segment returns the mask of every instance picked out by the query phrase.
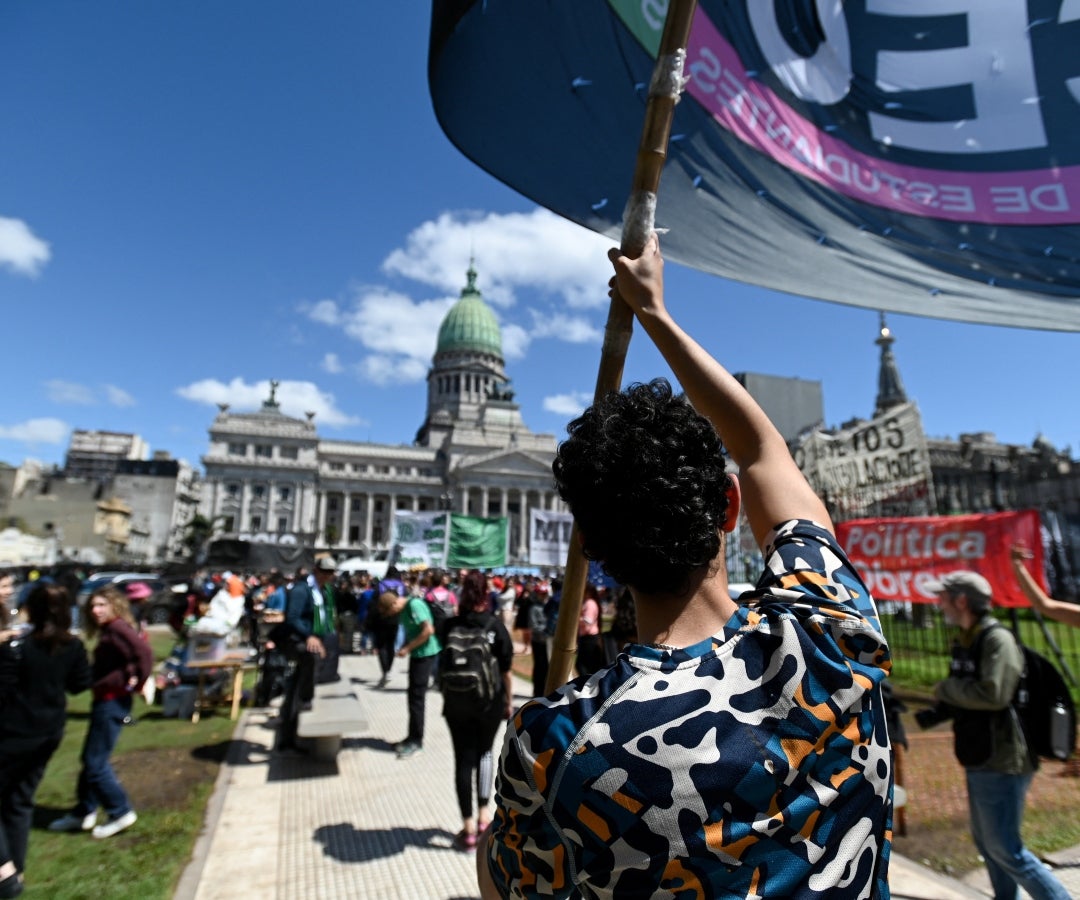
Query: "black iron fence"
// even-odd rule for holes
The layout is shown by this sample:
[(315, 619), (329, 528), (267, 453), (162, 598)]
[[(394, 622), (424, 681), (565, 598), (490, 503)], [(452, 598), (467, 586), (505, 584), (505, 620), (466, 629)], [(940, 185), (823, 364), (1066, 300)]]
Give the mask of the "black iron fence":
[[(883, 630), (891, 648), (893, 660), (893, 682), (898, 689), (929, 694), (934, 684), (948, 675), (951, 642), (955, 629), (946, 625), (937, 607), (931, 604), (898, 604), (880, 603), (879, 610)], [(1000, 622), (1018, 635), (1019, 639), (1054, 662), (1072, 688), (1073, 699), (1080, 705), (1080, 629), (1046, 619), (1038, 619), (1030, 609), (994, 611)]]

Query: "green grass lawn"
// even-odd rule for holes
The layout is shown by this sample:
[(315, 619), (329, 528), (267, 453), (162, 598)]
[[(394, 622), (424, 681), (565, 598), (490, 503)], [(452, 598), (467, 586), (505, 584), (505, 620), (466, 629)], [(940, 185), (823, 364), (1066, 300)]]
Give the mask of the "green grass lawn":
[[(30, 836), (24, 897), (54, 900), (146, 900), (171, 897), (203, 824), (205, 807), (234, 728), (226, 707), (203, 715), (200, 723), (160, 717), (160, 707), (150, 707), (138, 697), (132, 712), (138, 723), (123, 730), (111, 761), (138, 814), (138, 822), (128, 830), (106, 840), (95, 840), (87, 833), (65, 834), (46, 831), (47, 823), (74, 806), (81, 747), (87, 726), (90, 692), (70, 699), (68, 724), (63, 743), (52, 758), (37, 793), (34, 827)], [(158, 660), (165, 658), (173, 644), (171, 634), (163, 632), (150, 636)]]

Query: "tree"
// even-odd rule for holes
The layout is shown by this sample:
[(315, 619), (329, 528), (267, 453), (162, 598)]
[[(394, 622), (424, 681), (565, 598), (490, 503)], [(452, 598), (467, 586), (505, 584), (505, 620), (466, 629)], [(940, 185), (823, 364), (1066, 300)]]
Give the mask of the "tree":
[(327, 545), (332, 548), (338, 541), (340, 536), (338, 527), (334, 524), (329, 524), (325, 526), (324, 533)]
[(216, 521), (199, 514), (195, 514), (185, 527), (181, 543), (185, 553), (189, 557), (195, 557), (209, 540), (213, 533)]

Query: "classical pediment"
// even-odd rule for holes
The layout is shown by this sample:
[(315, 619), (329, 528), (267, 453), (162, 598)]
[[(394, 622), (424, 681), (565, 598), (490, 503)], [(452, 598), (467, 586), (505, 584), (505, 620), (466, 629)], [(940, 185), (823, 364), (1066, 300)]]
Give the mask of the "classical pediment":
[(552, 476), (551, 467), (552, 457), (538, 453), (515, 449), (504, 449), (481, 454), (465, 456), (459, 459), (453, 467), (454, 474), (478, 480), (481, 476), (487, 479), (502, 477), (532, 477), (550, 480)]

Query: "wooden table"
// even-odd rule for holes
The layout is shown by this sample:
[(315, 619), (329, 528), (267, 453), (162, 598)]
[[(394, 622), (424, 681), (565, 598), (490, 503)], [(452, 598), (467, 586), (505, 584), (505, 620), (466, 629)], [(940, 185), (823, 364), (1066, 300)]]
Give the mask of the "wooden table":
[(227, 655), (219, 659), (188, 661), (184, 663), (184, 667), (198, 671), (198, 680), (192, 722), (198, 723), (202, 708), (212, 706), (204, 699), (205, 677), (209, 671), (219, 669), (232, 673), (231, 706), (231, 721), (238, 718), (242, 694), (243, 673), (254, 670), (258, 667), (249, 659), (246, 650), (243, 655)]

